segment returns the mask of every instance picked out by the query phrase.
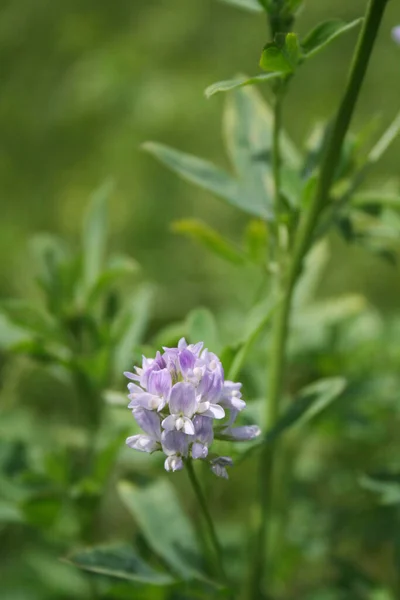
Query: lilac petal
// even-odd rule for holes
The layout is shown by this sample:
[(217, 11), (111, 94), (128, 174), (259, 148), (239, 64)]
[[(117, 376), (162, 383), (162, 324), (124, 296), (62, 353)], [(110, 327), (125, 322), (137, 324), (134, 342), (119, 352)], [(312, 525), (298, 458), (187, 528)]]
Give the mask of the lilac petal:
[(158, 396), (155, 396), (146, 392), (141, 393), (143, 394), (134, 394), (129, 396), (131, 399), (131, 403), (127, 406), (130, 408), (140, 407), (144, 408), (149, 411), (153, 410), (157, 410), (160, 404), (161, 400)]
[(211, 466), (211, 471), (217, 476), (225, 479), (229, 479), (229, 476), (227, 471), (225, 467), (218, 464)]
[(208, 453), (208, 449), (206, 445), (197, 442), (192, 445), (192, 455), (193, 459), (204, 459), (207, 457)]
[(172, 384), (171, 376), (168, 370), (166, 369), (156, 370), (151, 372), (148, 379), (148, 383), (147, 388), (149, 393), (167, 398), (168, 399)]
[(187, 417), (183, 417), (183, 425), (182, 429), (185, 434), (190, 435), (194, 435), (195, 433), (195, 429), (193, 424), (191, 420)]
[(213, 403), (218, 402), (221, 396), (222, 391), (223, 387), (223, 381), (221, 377), (218, 373), (212, 373), (208, 371), (203, 375), (197, 390), (199, 392), (197, 393), (202, 395), (202, 399)]
[(195, 412), (197, 406), (195, 388), (191, 383), (179, 382), (172, 387), (169, 401), (171, 414), (182, 414), (190, 418)]
[(257, 438), (261, 433), (261, 429), (256, 425), (249, 426), (244, 426), (232, 428), (228, 427), (222, 430), (220, 437), (230, 441), (247, 441)]
[(159, 443), (152, 438), (148, 436), (144, 435), (136, 435), (126, 438), (126, 444), (130, 447), (134, 449), (139, 451), (151, 453), (158, 449), (159, 449)]
[(393, 41), (397, 43), (398, 44), (400, 44), (400, 26), (397, 26), (393, 28), (391, 33)]
[(188, 451), (189, 439), (183, 432), (174, 430), (175, 431), (164, 431), (161, 438), (162, 446), (163, 450), (166, 455), (173, 455), (177, 454), (181, 455), (186, 456)]
[(123, 372), (124, 376), (131, 380), (135, 381), (139, 381), (140, 379), (139, 375), (135, 374), (131, 372)]
[(202, 413), (204, 416), (211, 417), (217, 419), (221, 419), (225, 417), (225, 413), (224, 409), (220, 406), (216, 404), (210, 404), (210, 405), (209, 409)]
[(195, 431), (196, 440), (204, 444), (210, 445), (212, 443), (214, 436), (212, 419), (201, 415), (196, 415), (193, 420)]
[(178, 343), (178, 348), (179, 350), (183, 350), (183, 349), (187, 348), (187, 343), (184, 337), (180, 339)]
[(172, 431), (175, 429), (176, 423), (176, 418), (172, 415), (167, 416), (162, 422), (162, 427), (167, 431)]
[(144, 391), (141, 387), (131, 382), (127, 385), (129, 391), (131, 394), (138, 393), (143, 393)]
[(189, 348), (193, 354), (194, 354), (198, 357), (204, 345), (204, 342), (198, 342), (198, 343), (190, 345)]
[(134, 411), (134, 416), (136, 421), (143, 431), (156, 440), (160, 440), (161, 436), (161, 420), (158, 414), (154, 412), (147, 410), (143, 408), (139, 408)]
[(183, 461), (181, 457), (176, 456), (172, 455), (167, 457), (164, 463), (165, 470), (169, 472), (171, 471), (173, 472), (184, 469), (183, 468)]
[(212, 458), (211, 464), (215, 465), (228, 466), (233, 466), (233, 461), (231, 457), (225, 456), (220, 456), (213, 459)]
[(166, 367), (166, 363), (164, 359), (164, 358), (159, 351), (157, 351), (155, 361), (159, 367), (161, 369), (167, 368)]
[(179, 357), (179, 362), (181, 371), (184, 376), (190, 371), (193, 369), (196, 361), (196, 357), (187, 349), (185, 349), (180, 352)]

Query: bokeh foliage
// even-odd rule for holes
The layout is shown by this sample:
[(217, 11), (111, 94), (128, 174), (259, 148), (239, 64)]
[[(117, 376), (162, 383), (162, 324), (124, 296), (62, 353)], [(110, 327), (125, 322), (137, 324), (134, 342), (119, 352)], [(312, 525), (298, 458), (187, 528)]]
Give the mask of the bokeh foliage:
[[(184, 514), (163, 514), (163, 499), (183, 490), (185, 515), (196, 518), (196, 508), (186, 493), (185, 475), (176, 475), (174, 482), (152, 483), (142, 498), (142, 485), (157, 477), (162, 465), (123, 448), (123, 438), (135, 426), (121, 404), (123, 360), (135, 360), (142, 350), (173, 343), (183, 334), (194, 341), (202, 338), (230, 364), (236, 350), (260, 324), (260, 307), (249, 310), (259, 292), (260, 261), (268, 238), (264, 227), (204, 192), (174, 177), (139, 149), (144, 140), (153, 139), (209, 159), (228, 170), (220, 124), (223, 107), (233, 99), (203, 98), (203, 88), (240, 71), (252, 74), (268, 32), (262, 19), (211, 0), (59, 3), (13, 0), (1, 8), (0, 42), (5, 75), (0, 104), (0, 124), (3, 136), (0, 158), (0, 190), (5, 209), (0, 229), (1, 296), (22, 298), (25, 304), (3, 305), (3, 312), (34, 334), (29, 340), (1, 321), (1, 489), (0, 516), (2, 596), (10, 600), (58, 598), (187, 598), (205, 592), (219, 596), (213, 582), (204, 580), (197, 556), (195, 532)], [(282, 486), (282, 507), (275, 524), (276, 544), (284, 549), (276, 568), (277, 588), (282, 598), (389, 600), (398, 588), (399, 467), (398, 460), (399, 319), (397, 266), (342, 238), (349, 230), (344, 221), (341, 236), (336, 232), (314, 249), (298, 293), (291, 341), (287, 404), (316, 379), (337, 382), (338, 373), (348, 385), (332, 406), (322, 401), (323, 412), (285, 432), (283, 460), (291, 467)], [(303, 147), (313, 124), (330, 114), (344, 79), (354, 37), (350, 35), (302, 67), (302, 76), (295, 80), (285, 111), (285, 125), (299, 149)], [(381, 114), (379, 130), (387, 126), (399, 106), (399, 50), (390, 42), (389, 28), (400, 20), (400, 8), (390, 4), (353, 128), (357, 135), (376, 112)], [(46, 309), (78, 337), (78, 360), (58, 351), (59, 334), (39, 307), (46, 281), (40, 278), (42, 292), (34, 284), (36, 269), (27, 238), (40, 230), (61, 233), (72, 250), (70, 259), (59, 259), (65, 267), (60, 300)], [(240, 541), (256, 476), (240, 456), (229, 486), (217, 481), (207, 492), (218, 517), (233, 580), (241, 580), (246, 549)], [(82, 255), (78, 246), (83, 214), (91, 192), (110, 177), (116, 182), (108, 201), (109, 248), (134, 256), (135, 260), (117, 257), (104, 269), (129, 276), (109, 297), (99, 298), (111, 281), (98, 268), (104, 250), (95, 225), (86, 227)], [(257, 418), (265, 385), (264, 362), (268, 330), (266, 321), (241, 374), (253, 417)], [(295, 25), (302, 35), (322, 19), (334, 15), (349, 21), (360, 16), (365, 2), (320, 2), (313, 0)], [(371, 174), (370, 185), (397, 196), (398, 140)], [(95, 560), (108, 567), (92, 580), (58, 559), (70, 552), (68, 561), (80, 565), (94, 560), (81, 549), (91, 542), (106, 548)], [(88, 424), (94, 417), (85, 403), (93, 393), (105, 406), (98, 435), (92, 440)], [(393, 259), (398, 251), (397, 215), (391, 207), (387, 217)], [(134, 581), (121, 583), (109, 577), (111, 564), (124, 562)], [(132, 309), (132, 324), (123, 317), (112, 338), (110, 322), (124, 306)], [(356, 136), (349, 139), (342, 169), (351, 168), (351, 152), (360, 142)], [(33, 245), (43, 257), (53, 238), (41, 236)], [(206, 242), (210, 252), (178, 235), (177, 231)], [(164, 520), (176, 521), (176, 529), (159, 537)], [(222, 248), (209, 228), (222, 233), (227, 240)], [(82, 276), (77, 290), (68, 285), (78, 271)], [(82, 375), (90, 381), (82, 397)], [(368, 228), (375, 215), (362, 216)]]

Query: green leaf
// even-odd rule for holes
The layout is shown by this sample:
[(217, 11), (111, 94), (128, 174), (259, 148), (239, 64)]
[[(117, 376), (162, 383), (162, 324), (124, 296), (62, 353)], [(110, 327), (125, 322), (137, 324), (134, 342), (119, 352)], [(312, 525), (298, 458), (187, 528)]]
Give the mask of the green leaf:
[(48, 314), (26, 301), (20, 300), (8, 300), (0, 303), (0, 314), (5, 315), (10, 322), (16, 326), (31, 332), (38, 336), (59, 341), (60, 337), (55, 320), (51, 318)]
[(293, 73), (299, 62), (301, 56), (299, 43), (297, 35), (293, 33), (289, 33), (284, 37), (276, 36), (275, 41), (266, 45), (263, 50), (260, 61), (260, 67), (266, 71), (284, 74), (284, 75)]
[(88, 290), (97, 280), (100, 275), (104, 259), (106, 245), (108, 216), (107, 211), (107, 205), (109, 197), (114, 188), (113, 183), (109, 181), (104, 184), (93, 194), (84, 222), (82, 241), (83, 251), (83, 275), (84, 287)]
[(225, 3), (230, 4), (234, 6), (250, 12), (262, 12), (263, 9), (261, 5), (258, 1), (259, 0), (219, 0)]
[(229, 80), (220, 81), (210, 85), (206, 89), (204, 93), (207, 98), (209, 98), (217, 93), (221, 92), (225, 92), (239, 88), (251, 85), (259, 84), (282, 77), (282, 72), (273, 72), (271, 73), (265, 73), (248, 78), (249, 77), (244, 76)]
[(14, 503), (7, 500), (0, 499), (0, 525), (8, 523), (20, 523), (24, 521), (24, 517), (21, 511), (18, 506)]
[(363, 192), (356, 194), (352, 197), (351, 202), (352, 206), (359, 208), (378, 206), (399, 210), (400, 208), (400, 194), (395, 194), (388, 192), (381, 191), (377, 190), (378, 191), (371, 191)]
[(245, 245), (249, 258), (255, 263), (261, 265), (266, 265), (268, 242), (268, 229), (266, 223), (260, 220), (251, 220), (246, 227), (245, 232)]
[(400, 111), (393, 121), (378, 141), (370, 152), (368, 156), (368, 164), (375, 164), (383, 155), (392, 143), (398, 136), (400, 132)]
[(131, 581), (144, 584), (148, 584), (160, 586), (170, 585), (176, 582), (171, 575), (157, 571), (151, 567), (146, 563), (136, 554), (132, 548), (126, 545), (121, 546), (99, 546), (76, 551), (68, 556), (65, 561), (81, 569), (103, 575)]
[(360, 485), (365, 489), (374, 492), (379, 495), (379, 504), (388, 505), (400, 504), (400, 480), (395, 481), (382, 478), (378, 478), (366, 476), (360, 477)]
[(213, 314), (207, 308), (199, 308), (190, 312), (187, 318), (187, 322), (188, 338), (191, 343), (196, 343), (202, 340), (207, 348), (212, 351), (218, 353), (220, 348), (220, 345), (217, 326)]
[(133, 298), (130, 298), (118, 321), (113, 328), (113, 337), (116, 338), (113, 362), (113, 370), (116, 376), (131, 366), (133, 351), (140, 343), (146, 330), (148, 322), (151, 303), (153, 296), (153, 288), (146, 286), (140, 289)]
[(121, 482), (118, 487), (119, 494), (128, 511), (132, 514), (151, 548), (163, 559), (176, 574), (185, 579), (191, 579), (201, 576), (195, 564), (199, 559), (199, 551), (194, 530), (181, 508), (178, 498), (172, 485), (166, 478), (158, 480), (150, 485), (140, 488), (126, 481)]
[(319, 52), (337, 38), (357, 27), (363, 22), (363, 17), (347, 23), (340, 20), (331, 20), (321, 23), (317, 26), (302, 40), (301, 45), (303, 52), (305, 58), (309, 58)]
[(140, 270), (139, 264), (131, 257), (124, 255), (117, 255), (109, 258), (104, 270), (100, 274), (97, 280), (92, 287), (88, 301), (88, 303), (96, 301), (102, 293), (104, 291), (108, 289), (117, 281), (122, 278), (134, 275)]
[[(224, 136), (228, 151), (237, 175), (237, 179), (206, 161), (155, 143), (145, 143), (144, 148), (183, 178), (211, 192), (247, 213), (268, 220), (273, 220), (272, 198), (273, 190), (270, 162), (272, 140), (273, 116), (268, 106), (253, 87), (235, 89), (228, 97), (224, 117)], [(281, 140), (282, 157), (288, 168), (299, 168), (300, 158), (295, 148), (286, 135), (282, 133)]]
[(255, 444), (241, 456), (241, 460), (249, 455), (255, 450), (265, 444), (273, 442), (290, 428), (303, 426), (320, 413), (342, 394), (346, 386), (346, 379), (339, 377), (322, 379), (302, 389), (297, 397), (291, 404), (283, 416), (278, 420), (277, 424), (260, 439), (259, 443)]
[(223, 238), (220, 234), (203, 222), (197, 219), (183, 219), (172, 223), (172, 231), (183, 234), (192, 239), (198, 241), (218, 256), (236, 265), (243, 265), (246, 261), (246, 257), (232, 244)]
[(228, 174), (209, 162), (191, 155), (175, 150), (164, 145), (152, 142), (148, 142), (143, 145), (143, 148), (184, 179), (191, 182), (225, 200), (230, 204), (248, 213), (266, 218), (269, 214), (263, 202), (262, 204), (253, 205), (248, 199), (238, 183)]

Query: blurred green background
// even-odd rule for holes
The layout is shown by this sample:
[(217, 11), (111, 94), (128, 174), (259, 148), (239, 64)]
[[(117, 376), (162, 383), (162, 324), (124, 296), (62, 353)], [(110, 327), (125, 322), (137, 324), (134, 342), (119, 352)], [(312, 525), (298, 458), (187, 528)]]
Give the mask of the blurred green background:
[[(160, 326), (183, 319), (196, 306), (210, 307), (227, 329), (232, 327), (232, 315), (244, 315), (251, 305), (259, 285), (259, 272), (250, 267), (241, 271), (170, 231), (173, 219), (198, 216), (232, 240), (241, 241), (244, 216), (203, 191), (178, 179), (139, 149), (144, 140), (156, 140), (228, 167), (221, 134), (223, 94), (206, 101), (202, 90), (211, 83), (240, 73), (257, 74), (260, 50), (269, 37), (264, 17), (246, 13), (215, 0), (71, 0), (67, 2), (3, 0), (0, 9), (0, 196), (2, 200), (0, 227), (0, 296), (37, 300), (33, 264), (28, 242), (33, 233), (49, 231), (75, 242), (81, 233), (82, 219), (91, 192), (111, 177), (116, 184), (110, 207), (111, 250), (130, 254), (142, 265), (141, 279), (156, 287), (144, 342), (152, 341)], [(295, 482), (290, 483), (293, 501), (286, 555), (278, 573), (285, 600), (386, 600), (393, 596), (370, 595), (369, 577), (378, 585), (396, 581), (392, 533), (399, 516), (395, 509), (378, 507), (360, 488), (356, 479), (370, 468), (399, 470), (398, 430), (400, 418), (398, 403), (400, 323), (398, 317), (400, 286), (398, 269), (331, 234), (329, 262), (320, 261), (321, 295), (364, 294), (367, 300), (312, 304), (294, 325), (287, 390), (291, 393), (319, 377), (346, 376), (351, 383), (336, 412), (297, 447), (296, 437), (287, 445), (294, 464)], [(67, 513), (53, 529), (51, 506), (44, 506), (42, 514), (28, 514), (29, 524), (1, 528), (3, 600), (46, 600), (95, 597), (78, 571), (60, 565), (57, 559), (76, 543)], [(3, 360), (1, 400), (15, 418), (5, 462), (19, 475), (21, 456), (32, 466), (41, 463), (41, 443), (52, 451), (51, 423), (70, 419), (71, 392), (24, 358)], [(345, 82), (356, 33), (351, 32), (305, 64), (291, 86), (284, 113), (285, 127), (300, 148), (315, 122), (325, 120), (335, 108)], [(400, 22), (400, 2), (390, 1), (352, 126), (357, 132), (377, 114), (383, 131), (400, 107), (400, 48), (391, 41), (390, 30)], [(205, 480), (214, 511), (220, 519), (233, 570), (246, 549), (238, 546), (229, 518), (242, 530), (247, 518), (246, 505), (255, 495), (255, 474), (246, 465), (239, 467), (229, 484)], [(302, 36), (321, 20), (334, 17), (351, 20), (364, 13), (365, 0), (308, 0), (295, 28)], [(134, 526), (115, 498), (115, 482), (112, 478), (102, 511), (98, 536), (103, 541), (129, 537)], [(257, 400), (265, 389), (265, 355), (255, 352), (242, 374), (248, 400)], [(400, 141), (396, 140), (370, 178), (376, 190), (398, 177)], [(137, 469), (140, 477), (159, 477), (163, 465), (153, 457), (135, 455), (123, 449), (122, 470)], [(127, 588), (101, 598), (165, 598), (153, 590), (135, 595)], [(121, 412), (106, 425), (123, 433), (130, 424), (130, 413)], [(177, 474), (173, 484), (185, 492), (185, 474)], [(184, 493), (188, 514), (197, 515)], [(149, 560), (155, 559), (138, 534)], [(34, 525), (43, 522), (43, 532), (39, 534)], [(39, 443), (29, 445), (29, 434)], [(169, 599), (193, 597), (169, 595)], [(241, 497), (240, 507), (232, 500)]]
[[(201, 217), (234, 240), (241, 234), (242, 216), (213, 197), (181, 181), (140, 150), (141, 143), (149, 139), (160, 141), (227, 166), (219, 126), (225, 98), (218, 96), (206, 101), (202, 90), (212, 82), (230, 77), (237, 72), (257, 73), (260, 50), (269, 37), (263, 16), (247, 13), (214, 0), (126, 0), (69, 2), (5, 0), (0, 10), (1, 85), (0, 104), (0, 195), (3, 207), (0, 228), (0, 295), (30, 295), (31, 272), (26, 241), (33, 232), (50, 231), (73, 237), (79, 233), (83, 210), (90, 192), (111, 176), (118, 186), (112, 200), (112, 247), (129, 252), (142, 264), (145, 278), (159, 285), (154, 316), (160, 321), (179, 318), (195, 305), (206, 304), (221, 310), (227, 303), (246, 302), (246, 289), (251, 289), (252, 274), (246, 287), (238, 282), (235, 268), (226, 267), (191, 243), (172, 234), (168, 226), (173, 219), (188, 216)], [(285, 110), (285, 124), (296, 143), (301, 145), (315, 120), (327, 119), (334, 108), (344, 84), (356, 33), (352, 33), (307, 63), (293, 83)], [(384, 127), (398, 110), (400, 90), (400, 49), (390, 40), (390, 28), (400, 21), (400, 3), (391, 1), (388, 8), (353, 125), (356, 130), (378, 113)], [(396, 308), (399, 289), (397, 272), (349, 247), (338, 247), (329, 284), (336, 289), (364, 290), (374, 303), (387, 308)], [(302, 35), (321, 20), (334, 17), (350, 20), (363, 14), (364, 0), (343, 1), (308, 0), (295, 28)], [(397, 172), (400, 143), (396, 142), (372, 176), (384, 183)]]

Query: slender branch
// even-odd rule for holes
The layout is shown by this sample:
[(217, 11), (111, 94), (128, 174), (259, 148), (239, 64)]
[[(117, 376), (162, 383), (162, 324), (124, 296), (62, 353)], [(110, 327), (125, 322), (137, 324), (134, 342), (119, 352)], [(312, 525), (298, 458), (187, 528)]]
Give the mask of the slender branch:
[[(295, 239), (293, 253), (287, 276), (281, 283), (284, 299), (275, 317), (272, 335), (270, 360), (269, 365), (268, 402), (265, 421), (268, 429), (274, 424), (278, 415), (285, 361), (286, 347), (292, 298), (294, 289), (304, 258), (312, 241), (314, 231), (321, 212), (326, 205), (330, 189), (333, 182), (342, 147), (357, 101), (383, 14), (388, 0), (369, 0), (366, 17), (355, 52), (346, 89), (329, 134), (322, 160), (322, 164), (316, 192), (308, 211), (301, 220)], [(272, 500), (275, 444), (265, 446), (260, 458), (260, 511), (257, 535), (255, 542), (254, 569), (251, 585), (251, 598), (263, 598), (263, 582), (266, 572), (268, 533), (267, 524), (270, 518)]]
[(218, 568), (219, 574), (221, 574), (224, 581), (227, 585), (228, 581), (223, 562), (223, 555), (222, 548), (215, 530), (212, 518), (208, 508), (207, 502), (204, 495), (194, 470), (191, 457), (186, 461), (186, 465), (189, 478), (196, 496), (208, 529), (209, 535), (213, 545), (218, 563)]

